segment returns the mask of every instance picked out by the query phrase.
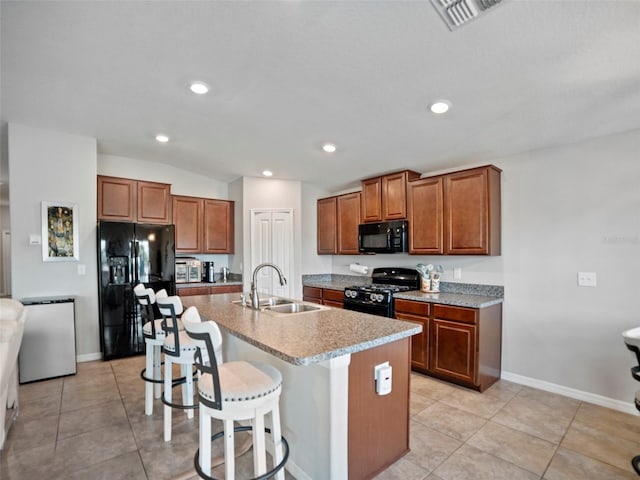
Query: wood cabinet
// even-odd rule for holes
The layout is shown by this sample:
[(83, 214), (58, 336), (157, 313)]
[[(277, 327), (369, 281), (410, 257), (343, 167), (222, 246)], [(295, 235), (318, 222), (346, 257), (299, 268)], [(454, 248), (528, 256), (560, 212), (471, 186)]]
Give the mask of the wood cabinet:
[(343, 195), (337, 197), (337, 254), (355, 255), (359, 254), (358, 237), (358, 225), (360, 224), (361, 200), (360, 192)]
[(233, 253), (234, 231), (234, 202), (230, 201), (184, 196), (174, 196), (172, 197), (173, 211), (173, 221), (175, 225), (176, 239), (176, 253), (204, 253), (227, 254)]
[(175, 235), (176, 239), (175, 243), (176, 249), (176, 253), (199, 253), (203, 252), (202, 243), (203, 213), (203, 199), (195, 197), (179, 196), (172, 196), (173, 221), (175, 226)]
[(212, 294), (235, 293), (241, 293), (243, 289), (242, 285), (214, 285), (210, 286), (206, 286), (184, 287), (177, 289), (177, 294), (180, 296), (209, 295)]
[(502, 308), (500, 303), (482, 309), (436, 304), (400, 299), (395, 299), (395, 317), (401, 319), (423, 324), (423, 333), (412, 337), (412, 369), (433, 376), (481, 391), (485, 390), (500, 378), (501, 368)]
[(317, 200), (317, 254), (337, 254), (337, 196)]
[(421, 325), (423, 329), (421, 333), (413, 335), (411, 339), (412, 344), (411, 349), (411, 365), (412, 369), (423, 372), (428, 372), (429, 366), (429, 357), (430, 319), (429, 319), (431, 304), (424, 302), (418, 302), (401, 299), (394, 299), (395, 318), (413, 322)]
[(229, 254), (234, 252), (234, 202), (222, 200), (204, 199), (203, 208), (203, 253), (222, 254)]
[(317, 203), (317, 248), (318, 254), (359, 254), (358, 243), (358, 225), (360, 224), (361, 200), (360, 192), (320, 199)]
[(398, 220), (407, 218), (407, 181), (421, 177), (419, 173), (407, 170), (379, 177), (368, 179), (362, 181), (362, 216), (363, 222), (370, 222)]
[(500, 170), (493, 166), (486, 166), (435, 177), (427, 177), (408, 183), (409, 253), (425, 255), (501, 255), (501, 227)]
[(322, 288), (315, 287), (303, 286), (303, 301), (311, 302), (318, 304), (322, 304), (322, 300), (323, 290)]
[(409, 254), (435, 255), (444, 253), (443, 238), (443, 180), (441, 176), (421, 179), (408, 183), (408, 216), (409, 238)]
[(114, 177), (97, 176), (97, 220), (104, 220), (145, 223), (166, 224), (171, 223), (170, 185), (161, 183)]
[(325, 305), (337, 308), (343, 308), (343, 304), (344, 292), (343, 290), (323, 289), (322, 294), (322, 303)]

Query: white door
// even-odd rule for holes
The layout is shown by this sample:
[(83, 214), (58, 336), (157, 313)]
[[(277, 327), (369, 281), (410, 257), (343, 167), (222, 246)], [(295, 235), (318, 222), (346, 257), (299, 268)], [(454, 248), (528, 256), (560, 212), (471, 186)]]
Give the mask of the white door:
[(287, 279), (287, 284), (281, 287), (278, 275), (273, 268), (267, 267), (263, 268), (258, 272), (256, 288), (260, 294), (268, 294), (286, 297), (290, 297), (294, 255), (293, 248), (293, 209), (264, 210), (252, 209), (251, 238), (251, 273), (260, 263), (273, 263), (279, 267)]

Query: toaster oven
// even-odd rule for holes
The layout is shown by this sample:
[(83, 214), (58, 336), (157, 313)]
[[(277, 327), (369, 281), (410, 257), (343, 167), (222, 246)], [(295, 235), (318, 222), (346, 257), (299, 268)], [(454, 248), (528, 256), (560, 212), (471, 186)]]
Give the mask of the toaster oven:
[(194, 258), (182, 258), (175, 261), (175, 273), (176, 283), (198, 283), (202, 281), (202, 265), (201, 261)]

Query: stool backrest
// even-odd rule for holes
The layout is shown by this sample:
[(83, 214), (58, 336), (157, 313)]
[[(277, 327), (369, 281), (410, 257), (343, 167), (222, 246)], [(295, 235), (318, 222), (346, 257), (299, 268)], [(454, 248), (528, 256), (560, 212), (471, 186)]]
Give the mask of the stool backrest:
[[(185, 311), (182, 317), (182, 321), (186, 332), (194, 341), (197, 347), (197, 350), (194, 356), (194, 364), (198, 370), (200, 376), (209, 374), (212, 378), (215, 401), (212, 401), (199, 395), (200, 402), (210, 407), (218, 410), (222, 409), (218, 364), (221, 363), (221, 350), (222, 338), (220, 330), (217, 324), (212, 321), (208, 321), (202, 322), (200, 315), (196, 308), (192, 306)], [(209, 361), (203, 361), (203, 350), (205, 351)]]
[(141, 307), (141, 315), (143, 320), (143, 324), (150, 322), (151, 330), (151, 334), (146, 334), (143, 329), (143, 336), (153, 339), (156, 339), (156, 334), (155, 321), (156, 316), (153, 307), (156, 302), (157, 298), (163, 298), (167, 297), (167, 293), (165, 289), (162, 289), (154, 293), (153, 288), (145, 288), (143, 284), (140, 283), (134, 287), (134, 293)]
[(180, 297), (176, 296), (168, 296), (164, 297), (156, 297), (156, 302), (159, 310), (163, 318), (162, 321), (162, 327), (167, 337), (173, 333), (174, 351), (172, 352), (165, 350), (165, 354), (169, 354), (175, 356), (180, 356), (180, 351), (179, 328), (177, 318), (183, 314), (183, 306)]

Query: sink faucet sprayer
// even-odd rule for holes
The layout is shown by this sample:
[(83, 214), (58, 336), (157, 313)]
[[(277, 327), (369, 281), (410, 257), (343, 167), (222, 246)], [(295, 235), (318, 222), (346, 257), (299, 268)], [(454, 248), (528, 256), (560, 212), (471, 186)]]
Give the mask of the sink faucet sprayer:
[(272, 263), (262, 263), (255, 268), (252, 275), (252, 280), (250, 288), (250, 295), (251, 307), (255, 309), (259, 309), (259, 298), (258, 293), (256, 288), (257, 280), (257, 275), (258, 271), (265, 267), (270, 267), (276, 270), (279, 276), (280, 285), (283, 286), (288, 282), (279, 267)]

